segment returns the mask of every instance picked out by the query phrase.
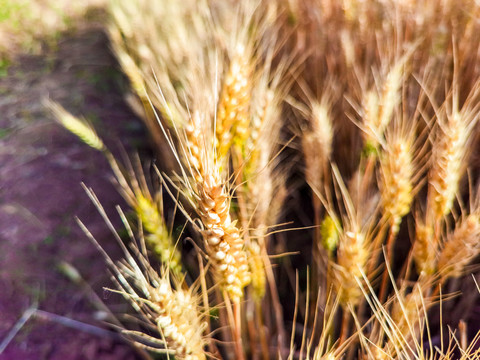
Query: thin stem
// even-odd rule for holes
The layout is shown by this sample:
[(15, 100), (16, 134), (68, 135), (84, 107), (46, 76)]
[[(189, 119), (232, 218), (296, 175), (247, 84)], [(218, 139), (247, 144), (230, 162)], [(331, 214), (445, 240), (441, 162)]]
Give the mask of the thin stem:
[[(313, 203), (314, 209), (314, 237), (312, 247), (312, 273), (310, 285), (312, 289), (327, 289), (327, 283), (328, 275), (327, 277), (328, 265), (328, 260), (325, 260), (327, 256), (321, 245), (321, 234), (320, 230), (321, 218), (321, 204), (318, 198), (314, 195)], [(312, 308), (312, 314), (317, 314), (316, 308), (319, 302), (315, 299), (311, 298), (308, 302), (308, 306)], [(322, 294), (321, 304), (325, 304), (325, 298), (324, 294), (327, 291), (323, 291)]]
[[(250, 345), (251, 353), (251, 359), (258, 359), (257, 351), (257, 347), (256, 345), (258, 337), (257, 331), (257, 325), (255, 321), (255, 304), (251, 301), (247, 301), (245, 305), (245, 313), (246, 321), (248, 329), (248, 337)], [(261, 328), (259, 328), (261, 335)]]
[[(388, 219), (385, 215), (380, 218), (378, 222), (379, 229), (371, 243), (372, 253), (374, 253), (378, 250), (379, 254), (382, 254), (382, 244), (385, 237), (387, 228)], [(378, 260), (380, 255), (371, 256), (366, 266), (367, 270), (366, 276), (371, 277), (376, 265), (378, 264)]]
[(236, 359), (240, 360), (244, 360), (245, 359), (242, 342), (241, 329), (241, 307), (240, 300), (236, 300), (233, 305), (234, 313), (234, 337), (235, 347)]
[[(394, 221), (392, 221), (389, 231), (389, 234), (386, 245), (386, 254), (385, 261), (392, 266), (394, 259), (393, 251), (393, 247), (397, 232)], [(379, 295), (379, 299), (382, 304), (385, 301), (386, 293), (388, 289), (388, 272), (386, 268), (383, 272), (381, 285)]]
[[(364, 202), (364, 198), (368, 193), (368, 189), (371, 187), (373, 175), (373, 170), (374, 172), (377, 158), (375, 155), (370, 155), (367, 160), (362, 176), (359, 192), (360, 195), (359, 204), (361, 204)], [(358, 171), (361, 171), (361, 165), (360, 163), (360, 167)]]
[(261, 304), (261, 300), (255, 300), (256, 316), (259, 333), (261, 347), (262, 355), (263, 360), (269, 360), (269, 353), (267, 340), (265, 334), (263, 320)]
[[(267, 263), (265, 265), (265, 269), (272, 299), (273, 310), (278, 333), (277, 338), (278, 344), (284, 344), (286, 339), (287, 339), (282, 315), (283, 311), (279, 297), (274, 274), (270, 263), (268, 257), (264, 259)], [(279, 349), (279, 353), (281, 353), (283, 349)]]
[(348, 336), (350, 319), (350, 313), (345, 309), (343, 309), (343, 314), (342, 319), (341, 330), (339, 338), (339, 347), (345, 342)]

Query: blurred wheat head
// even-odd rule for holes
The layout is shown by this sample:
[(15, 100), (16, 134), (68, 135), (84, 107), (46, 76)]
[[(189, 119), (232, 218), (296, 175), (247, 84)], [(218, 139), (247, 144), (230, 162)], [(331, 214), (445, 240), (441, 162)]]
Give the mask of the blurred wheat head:
[[(92, 147), (104, 153), (112, 166), (119, 188), (138, 220), (135, 227), (123, 216), (133, 244), (135, 230), (146, 245), (125, 249), (125, 262), (118, 264), (108, 261), (121, 292), (147, 322), (144, 328), (123, 331), (130, 340), (181, 358), (398, 359), (478, 359), (477, 339), (460, 326), (460, 334), (444, 331), (438, 307), (472, 302), (476, 292), (473, 279), (469, 292), (459, 295), (461, 277), (473, 273), (480, 249), (478, 120), (480, 95), (479, 36), (480, 5), (474, 1), (410, 1), (378, 0), (246, 2), (111, 0), (109, 33), (114, 51), (132, 86), (128, 100), (145, 122), (160, 157), (155, 181), (172, 197), (196, 243), (192, 251), (181, 250), (165, 224), (161, 190), (147, 184), (138, 161), (121, 165), (106, 147), (90, 125), (52, 104), (60, 123)], [(452, 328), (469, 321), (471, 308), (458, 318), (449, 320)], [(149, 263), (149, 255), (160, 264), (160, 276)], [(89, 189), (87, 194), (101, 207)]]

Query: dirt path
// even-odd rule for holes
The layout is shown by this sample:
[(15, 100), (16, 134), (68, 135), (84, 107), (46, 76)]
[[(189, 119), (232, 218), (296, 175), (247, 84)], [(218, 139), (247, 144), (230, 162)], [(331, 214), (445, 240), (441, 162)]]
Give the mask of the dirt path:
[[(47, 96), (58, 101), (74, 114), (82, 114), (91, 120), (100, 132), (110, 139), (121, 138), (131, 144), (139, 137), (142, 127), (124, 102), (122, 93), (127, 86), (109, 50), (106, 37), (98, 27), (78, 31), (74, 36), (61, 39), (57, 51), (46, 53), (40, 56), (19, 56), (5, 77), (0, 78), (0, 343), (25, 310), (37, 300), (39, 309), (101, 327), (101, 321), (95, 319), (96, 311), (89, 294), (83, 287), (70, 281), (58, 267), (62, 260), (72, 264), (102, 298), (120, 313), (129, 309), (120, 296), (104, 293), (102, 287), (110, 284), (103, 259), (75, 224), (74, 216), (80, 217), (111, 255), (119, 253), (106, 227), (81, 187), (81, 181), (93, 188), (108, 211), (114, 215), (114, 206), (122, 201), (111, 183), (109, 167), (101, 155), (90, 149), (57, 125), (50, 113), (43, 108), (42, 99)], [(0, 355), (0, 359), (130, 359), (136, 358), (129, 347), (115, 340), (82, 332), (35, 316), (28, 321)]]

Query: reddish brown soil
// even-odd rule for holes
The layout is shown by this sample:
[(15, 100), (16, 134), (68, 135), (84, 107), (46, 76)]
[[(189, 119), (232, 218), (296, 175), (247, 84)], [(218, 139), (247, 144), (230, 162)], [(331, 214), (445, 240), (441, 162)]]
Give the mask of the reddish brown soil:
[[(48, 97), (58, 101), (74, 114), (81, 114), (92, 120), (103, 137), (132, 144), (142, 127), (124, 102), (122, 92), (127, 86), (110, 52), (107, 38), (99, 28), (82, 29), (61, 40), (56, 51), (47, 51), (41, 56), (18, 56), (8, 71), (8, 75), (0, 79), (0, 334), (0, 343), (27, 308), (37, 300), (39, 309), (100, 327), (108, 328), (94, 317), (98, 310), (89, 290), (67, 278), (57, 267), (60, 262), (65, 261), (73, 265), (96, 293), (118, 313), (128, 311), (128, 307), (120, 296), (106, 292), (101, 288), (111, 285), (104, 260), (75, 223), (74, 216), (79, 216), (109, 253), (118, 256), (119, 251), (104, 223), (80, 186), (81, 181), (92, 187), (119, 227), (114, 211), (115, 204), (123, 204), (110, 180), (111, 173), (102, 155), (89, 148), (55, 123), (52, 116), (42, 105), (42, 99)], [(0, 355), (0, 359), (135, 359), (132, 348), (119, 341), (81, 331), (81, 327), (69, 328), (54, 321), (31, 317)]]

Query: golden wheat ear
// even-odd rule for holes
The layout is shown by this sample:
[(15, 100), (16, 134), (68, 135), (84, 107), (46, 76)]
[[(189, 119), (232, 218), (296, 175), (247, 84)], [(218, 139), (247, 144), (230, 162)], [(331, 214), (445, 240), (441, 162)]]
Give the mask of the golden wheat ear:
[(480, 216), (477, 212), (466, 216), (457, 222), (453, 231), (442, 245), (438, 257), (438, 261), (437, 265), (439, 274), (443, 281), (451, 277), (458, 277), (464, 274), (466, 266), (480, 253), (480, 247), (479, 243), (480, 235)]
[(383, 87), (380, 94), (373, 90), (366, 92), (363, 101), (363, 123), (365, 146), (376, 149), (383, 138), (385, 131), (392, 119), (392, 116), (401, 99), (400, 92), (403, 79), (405, 75), (405, 63), (408, 58), (408, 53), (393, 65), (385, 76)]
[[(352, 201), (348, 191), (340, 175), (338, 168), (332, 165), (332, 172), (334, 176), (334, 180), (339, 190), (336, 201), (343, 202), (345, 208), (345, 212), (341, 218), (341, 227), (334, 226), (338, 232), (338, 240), (337, 259), (331, 261), (332, 271), (329, 275), (329, 283), (333, 285), (336, 289), (340, 299), (340, 303), (346, 311), (350, 307), (354, 307), (362, 301), (362, 292), (357, 280), (362, 279), (362, 274), (366, 271), (367, 261), (371, 253), (371, 237), (369, 233), (365, 231), (360, 221), (361, 215), (359, 215)], [(336, 218), (333, 204), (326, 204), (330, 216)]]
[(252, 87), (252, 70), (253, 72), (251, 49), (245, 44), (239, 43), (236, 48), (231, 60), (229, 70), (225, 78), (222, 93), (219, 100), (216, 122), (216, 145), (218, 158), (223, 159), (227, 154), (234, 140), (243, 144), (248, 137), (250, 118), (250, 106)]
[(459, 64), (455, 63), (455, 69), (451, 93), (447, 98), (441, 108), (436, 110), (435, 115), (437, 121), (435, 131), (432, 132), (432, 153), (431, 166), (428, 176), (429, 181), (426, 216), (427, 225), (434, 227), (436, 232), (440, 222), (451, 213), (455, 199), (459, 191), (460, 183), (468, 164), (468, 158), (473, 149), (469, 146), (473, 141), (474, 130), (478, 120), (480, 88), (480, 81), (477, 80), (463, 104), (460, 103), (460, 91), (456, 72)]
[(410, 210), (414, 195), (414, 170), (413, 155), (411, 139), (394, 135), (385, 142), (385, 148), (380, 157), (380, 177), (379, 185), (381, 197), (381, 204), (383, 209), (384, 215), (388, 218), (394, 233), (398, 232), (399, 226), (402, 219)]

